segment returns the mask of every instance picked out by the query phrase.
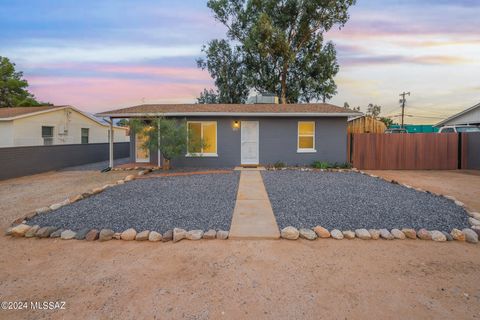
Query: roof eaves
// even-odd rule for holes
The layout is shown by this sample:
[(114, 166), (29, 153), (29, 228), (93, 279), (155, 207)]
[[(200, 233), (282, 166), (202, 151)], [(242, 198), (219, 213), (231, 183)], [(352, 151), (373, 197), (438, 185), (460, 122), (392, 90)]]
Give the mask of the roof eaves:
[(438, 127), (443, 125), (445, 123), (458, 117), (475, 109), (479, 107), (480, 107), (480, 103), (479, 103), (475, 105), (462, 111), (451, 116), (441, 121), (434, 125), (434, 127)]

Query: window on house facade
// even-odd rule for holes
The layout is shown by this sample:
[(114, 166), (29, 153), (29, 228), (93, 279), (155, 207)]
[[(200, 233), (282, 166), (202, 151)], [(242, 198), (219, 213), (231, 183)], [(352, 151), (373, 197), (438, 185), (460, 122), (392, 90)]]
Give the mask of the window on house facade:
[(42, 130), (41, 132), (43, 140), (43, 144), (46, 145), (52, 145), (53, 143), (53, 137), (54, 127), (52, 126), (42, 126)]
[(192, 121), (187, 123), (189, 141), (188, 142), (188, 155), (211, 156), (217, 156), (217, 123), (212, 121)]
[(297, 152), (316, 152), (315, 147), (315, 121), (299, 121), (298, 123)]
[(89, 129), (87, 128), (81, 128), (81, 144), (88, 144), (89, 142)]

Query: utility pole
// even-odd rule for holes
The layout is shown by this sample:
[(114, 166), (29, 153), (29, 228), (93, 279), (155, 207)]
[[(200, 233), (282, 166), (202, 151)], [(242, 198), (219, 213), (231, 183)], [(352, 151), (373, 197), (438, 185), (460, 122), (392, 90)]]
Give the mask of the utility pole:
[(401, 128), (404, 128), (404, 117), (405, 113), (404, 112), (406, 101), (406, 95), (410, 96), (410, 92), (404, 92), (399, 95), (402, 97), (399, 101), (402, 105), (401, 123)]

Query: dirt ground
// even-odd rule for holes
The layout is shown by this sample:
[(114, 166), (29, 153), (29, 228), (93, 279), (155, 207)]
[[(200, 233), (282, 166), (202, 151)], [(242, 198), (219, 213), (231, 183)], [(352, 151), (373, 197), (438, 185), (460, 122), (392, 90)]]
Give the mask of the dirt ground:
[(389, 179), (393, 179), (401, 183), (403, 183), (434, 192), (445, 195), (451, 195), (463, 202), (471, 209), (480, 212), (480, 170), (454, 170), (450, 171), (432, 170), (421, 171), (401, 170), (367, 170), (366, 172)]
[[(48, 311), (44, 310), (0, 311), (0, 319), (45, 319), (49, 318), (122, 319), (248, 319), (367, 319), (377, 318), (400, 319), (480, 319), (480, 246), (455, 242), (439, 243), (418, 240), (390, 241), (335, 240), (331, 239), (314, 241), (232, 241), (208, 240), (173, 243), (145, 243), (118, 241), (99, 243), (45, 239), (15, 239), (0, 235), (0, 301), (66, 301), (65, 310)], [(1, 224), (3, 230), (21, 211), (48, 204), (89, 188), (113, 181), (127, 173), (111, 173), (84, 172), (53, 173), (0, 182)], [(462, 190), (469, 189), (463, 184)]]

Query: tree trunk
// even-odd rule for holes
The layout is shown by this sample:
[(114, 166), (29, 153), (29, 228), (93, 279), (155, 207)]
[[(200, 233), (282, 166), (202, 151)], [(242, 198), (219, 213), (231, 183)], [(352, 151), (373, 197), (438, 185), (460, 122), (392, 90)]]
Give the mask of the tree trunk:
[(288, 65), (285, 63), (283, 67), (282, 73), (281, 76), (281, 104), (287, 104), (287, 98), (286, 94), (287, 88), (286, 78), (287, 78)]

